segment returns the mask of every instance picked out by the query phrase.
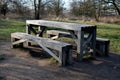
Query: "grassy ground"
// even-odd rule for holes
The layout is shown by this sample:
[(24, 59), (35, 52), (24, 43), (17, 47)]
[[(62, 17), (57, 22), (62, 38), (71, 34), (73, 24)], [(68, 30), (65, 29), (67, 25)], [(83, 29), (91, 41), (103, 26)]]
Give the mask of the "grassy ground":
[[(106, 38), (110, 39), (110, 51), (120, 53), (120, 25), (118, 24), (114, 24), (102, 23), (98, 22), (100, 23), (96, 22), (91, 22), (77, 21), (66, 21), (69, 22), (81, 23), (88, 24), (97, 25), (97, 37)], [(19, 31), (21, 32), (25, 32), (25, 22), (21, 21), (11, 20), (0, 20), (0, 41), (6, 41), (10, 40), (10, 33), (15, 32), (19, 32)]]
[(20, 32), (25, 32), (25, 22), (13, 20), (0, 20), (0, 41), (3, 40), (1, 41), (6, 40), (8, 40), (6, 41), (10, 40), (10, 34), (13, 32), (17, 32), (22, 31)]

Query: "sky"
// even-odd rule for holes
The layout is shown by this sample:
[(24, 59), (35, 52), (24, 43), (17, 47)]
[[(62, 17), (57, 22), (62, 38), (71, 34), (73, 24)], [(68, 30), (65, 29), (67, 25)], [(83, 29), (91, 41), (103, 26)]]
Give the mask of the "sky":
[[(66, 9), (69, 9), (70, 7), (69, 3), (73, 0), (63, 0), (63, 2), (65, 2), (64, 6)], [(30, 6), (32, 6), (30, 5)], [(31, 7), (31, 8), (33, 8)]]
[(65, 5), (65, 8), (69, 8), (69, 2), (72, 0), (63, 0), (65, 3), (64, 7)]

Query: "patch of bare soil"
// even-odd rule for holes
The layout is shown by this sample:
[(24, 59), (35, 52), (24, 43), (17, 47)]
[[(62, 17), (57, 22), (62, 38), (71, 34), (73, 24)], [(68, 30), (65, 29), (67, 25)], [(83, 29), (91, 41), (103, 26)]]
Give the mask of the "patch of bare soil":
[(49, 57), (46, 52), (43, 51), (39, 48), (21, 48), (11, 49), (10, 44), (10, 42), (0, 42), (0, 55), (4, 56), (5, 58), (5, 60), (1, 60), (0, 63), (0, 80), (119, 80), (120, 78), (120, 55), (114, 54), (110, 54), (110, 56), (106, 58), (107, 57), (100, 58), (100, 57), (95, 60), (86, 60), (82, 62), (78, 62), (74, 61), (72, 66), (60, 67), (56, 64), (50, 61)]

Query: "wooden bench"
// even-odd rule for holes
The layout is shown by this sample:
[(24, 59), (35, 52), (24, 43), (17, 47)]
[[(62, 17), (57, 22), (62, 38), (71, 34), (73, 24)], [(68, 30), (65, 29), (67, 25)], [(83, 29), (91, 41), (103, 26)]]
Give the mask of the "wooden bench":
[[(46, 38), (39, 37), (32, 35), (24, 33), (18, 32), (14, 33), (11, 34), (11, 39), (12, 45), (13, 47), (18, 44), (25, 42), (36, 43), (41, 47), (54, 58), (62, 65), (60, 66), (65, 66), (65, 65), (73, 63), (72, 62), (72, 45), (67, 43), (62, 42), (53, 40)], [(54, 50), (54, 54), (50, 49), (52, 49), (58, 51), (57, 55)]]
[(49, 30), (45, 33), (48, 33), (46, 34), (47, 38), (56, 39), (60, 37), (71, 37), (71, 34), (67, 32), (55, 30)]
[(96, 52), (98, 53), (95, 53), (101, 56), (108, 56), (109, 52), (109, 50), (110, 40), (108, 39), (101, 38), (97, 38), (96, 41)]
[[(97, 55), (103, 56), (107, 56), (109, 52), (109, 48), (110, 40), (109, 39), (97, 38), (96, 39), (96, 55), (99, 54)], [(72, 37), (70, 33), (61, 31), (53, 30), (48, 30), (46, 33), (48, 38), (55, 39), (62, 37), (70, 37), (71, 38)], [(85, 38), (86, 40), (86, 37)]]

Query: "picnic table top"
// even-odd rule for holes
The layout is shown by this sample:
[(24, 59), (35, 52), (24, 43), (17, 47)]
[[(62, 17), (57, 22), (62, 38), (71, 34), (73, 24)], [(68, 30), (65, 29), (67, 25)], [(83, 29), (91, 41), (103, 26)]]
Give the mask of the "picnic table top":
[(61, 22), (55, 21), (41, 20), (26, 20), (26, 24), (38, 25), (43, 26), (52, 27), (56, 28), (60, 28), (68, 30), (78, 30), (76, 31), (81, 30), (81, 28), (91, 27), (95, 27), (95, 25), (91, 25), (81, 24), (75, 23)]

